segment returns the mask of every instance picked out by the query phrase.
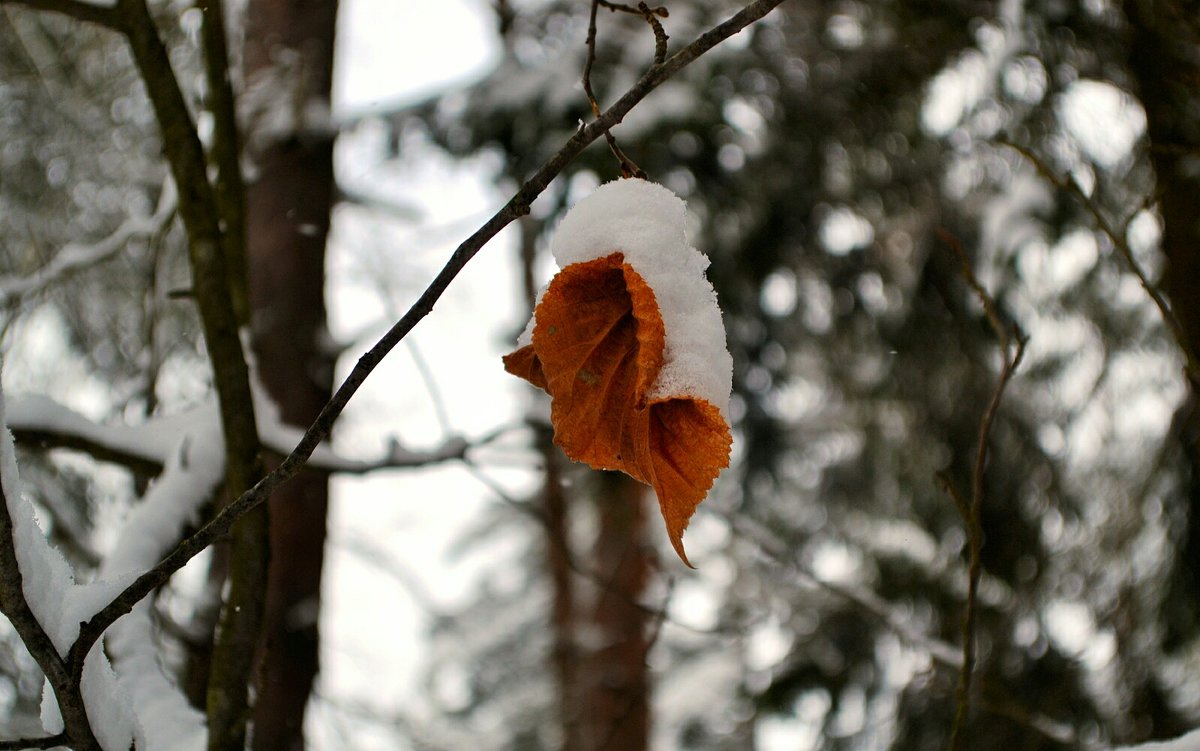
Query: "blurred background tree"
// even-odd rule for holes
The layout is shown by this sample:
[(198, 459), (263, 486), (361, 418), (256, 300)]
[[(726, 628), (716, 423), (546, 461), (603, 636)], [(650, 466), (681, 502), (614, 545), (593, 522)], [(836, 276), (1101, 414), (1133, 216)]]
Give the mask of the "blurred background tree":
[[(362, 718), (395, 747), (525, 749), (945, 749), (954, 720), (967, 586), (968, 528), (937, 474), (964, 497), (982, 472), (978, 661), (965, 735), (970, 749), (1062, 749), (1164, 738), (1200, 724), (1200, 427), (1188, 355), (1200, 348), (1196, 159), (1200, 158), (1200, 8), (1185, 0), (1005, 2), (792, 2), (673, 78), (612, 132), (632, 160), (689, 202), (693, 243), (709, 255), (734, 359), (734, 460), (694, 519), (686, 541), (697, 572), (678, 569), (637, 485), (569, 465), (552, 445), (540, 396), (529, 396), (529, 445), (539, 456), (540, 488), (473, 521), (463, 550), (509, 535), (524, 542), (487, 571), (473, 601), (436, 617), (425, 685), (434, 711)], [(134, 420), (204, 397), (208, 387), (195, 314), (168, 293), (188, 286), (180, 234), (164, 211), (156, 126), (120, 43), (71, 20), (5, 6), (0, 21), (0, 210), (4, 279), (27, 279), (73, 241), (122, 233), (130, 214), (146, 218), (100, 266), (4, 297), (6, 332), (61, 326), (79, 370), (19, 377), (87, 384), (101, 416)], [(508, 193), (592, 115), (581, 88), (590, 3), (555, 0), (497, 0), (491, 11), (503, 55), (480, 81), (344, 126), (388, 129), (392, 160), (436, 147), (457, 160), (483, 155)], [(301, 222), (278, 205), (265, 234), (296, 221), (306, 264), (290, 282), (269, 255), (258, 256), (306, 322), (304, 347), (316, 341), (332, 132), (269, 143), (251, 186), (251, 299), (255, 292), (256, 200), (297, 198), (313, 216)], [(21, 457), (54, 536), (86, 567), (103, 540), (105, 502), (127, 491), (93, 466), (32, 448)], [(609, 150), (594, 145), (536, 202), (515, 243), (528, 303), (549, 276), (547, 242), (564, 209), (621, 170)], [(599, 7), (593, 85), (602, 106), (611, 103), (653, 60), (655, 36), (640, 15)], [(1001, 366), (1001, 346), (952, 249), (959, 242), (1002, 319), (1028, 336), (1028, 350), (991, 426), (987, 464), (976, 466), (976, 442)], [(250, 40), (269, 22), (294, 33), (281, 76), (327, 91), (329, 72), (304, 56), (327, 60), (332, 2), (312, 25), (281, 20), (267, 11), (286, 4), (255, 2), (246, 27)], [(7, 681), (0, 731), (29, 733), (40, 683), (9, 634), (0, 667)], [(198, 10), (170, 2), (154, 6), (180, 69), (200, 78)], [(662, 23), (673, 45), (710, 27), (734, 9), (723, 1), (672, 2)], [(203, 602), (160, 595), (168, 643), (208, 645)], [(313, 368), (287, 367), (310, 410), (329, 381), (323, 352), (281, 354), (260, 341), (263, 362), (302, 358)], [(294, 743), (308, 678), (278, 679), (291, 690), (275, 748)], [(1166, 322), (1129, 260), (1166, 291), (1179, 329)], [(305, 543), (304, 564), (319, 560), (320, 536)], [(319, 565), (296, 591), (310, 603)], [(5, 335), (6, 369), (14, 370), (14, 335)], [(249, 45), (243, 65), (252, 74), (262, 56)], [(252, 83), (242, 104), (256, 110)]]
[[(1197, 14), (1187, 3), (841, 2), (796, 3), (672, 82), (614, 132), (626, 155), (689, 202), (695, 243), (709, 255), (735, 361), (735, 459), (688, 534), (700, 572), (685, 576), (661, 571), (630, 594), (652, 612), (627, 624), (627, 644), (658, 636), (651, 658), (653, 748), (943, 749), (952, 723), (957, 672), (938, 647), (961, 644), (967, 541), (962, 518), (934, 476), (942, 471), (963, 494), (972, 486), (978, 431), (999, 370), (999, 344), (950, 249), (957, 237), (1006, 322), (1030, 336), (1027, 357), (1000, 408), (986, 465), (976, 704), (966, 730), (970, 749), (1053, 748), (1171, 736), (1197, 721), (1194, 506), (1195, 430), (1182, 348), (1122, 257), (1121, 244), (1167, 288), (1181, 320), (1191, 315), (1199, 231), (1183, 207), (1195, 207)], [(564, 492), (551, 483), (542, 494), (545, 557), (529, 556), (526, 588), (495, 597), (490, 609), (525, 612), (522, 633), (544, 632), (547, 591), (555, 615), (553, 639), (478, 641), (470, 636), (487, 603), (442, 624), (446, 647), (431, 674), (453, 667), (471, 678), (471, 698), (448, 707), (453, 717), (486, 726), (493, 748), (636, 748), (604, 732), (578, 737), (585, 677), (559, 665), (565, 649), (582, 671), (592, 653), (611, 648), (589, 613), (606, 595), (586, 570), (564, 575), (556, 549), (568, 539), (583, 562), (605, 538), (588, 484), (579, 479)], [(455, 155), (498, 150), (510, 181), (528, 172), (588, 111), (576, 85), (587, 21), (578, 3), (511, 3), (497, 6), (505, 58), (484, 81), (393, 117), (398, 133), (418, 132)], [(601, 102), (615, 94), (652, 56), (653, 36), (640, 17), (601, 10), (595, 81)], [(544, 248), (559, 213), (598, 183), (618, 176), (616, 159), (596, 147), (522, 229), (531, 290), (545, 282)], [(685, 38), (725, 10), (716, 2), (669, 6), (668, 32)], [(500, 665), (559, 669), (531, 677), (558, 689), (516, 693)], [(491, 717), (520, 718), (499, 741)]]

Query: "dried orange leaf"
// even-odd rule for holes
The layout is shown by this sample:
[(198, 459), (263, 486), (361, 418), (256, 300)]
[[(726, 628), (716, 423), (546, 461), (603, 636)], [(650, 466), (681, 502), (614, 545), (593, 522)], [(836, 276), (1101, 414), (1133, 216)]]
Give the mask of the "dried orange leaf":
[(717, 408), (703, 399), (674, 398), (651, 403), (648, 439), (653, 475), (647, 480), (656, 491), (671, 543), (682, 560), (690, 566), (682, 544), (682, 536), (694, 511), (703, 500), (720, 471), (728, 466), (732, 442), (731, 430)]
[(568, 265), (552, 281), (537, 307), (531, 344), (505, 357), (505, 369), (546, 390), (551, 396), (551, 416), (556, 442), (570, 458), (600, 469), (619, 470), (654, 487), (672, 544), (684, 562), (688, 562), (680, 539), (687, 523), (721, 469), (728, 465), (731, 442), (730, 429), (716, 407), (705, 400), (683, 396), (649, 399), (649, 394), (664, 363), (665, 329), (653, 291), (619, 252), (595, 260)]
[(539, 361), (532, 345), (527, 345), (503, 357), (503, 362), (506, 371), (521, 378), (546, 391), (547, 383)]

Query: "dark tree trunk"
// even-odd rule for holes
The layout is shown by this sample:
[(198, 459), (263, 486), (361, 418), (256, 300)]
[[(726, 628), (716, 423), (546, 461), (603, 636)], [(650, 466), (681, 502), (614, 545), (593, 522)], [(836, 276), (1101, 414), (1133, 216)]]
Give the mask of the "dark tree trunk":
[(546, 465), (542, 499), (546, 525), (546, 564), (552, 587), (551, 626), (553, 634), (552, 663), (558, 686), (558, 709), (562, 738), (561, 748), (565, 751), (579, 747), (578, 736), (579, 707), (578, 700), (578, 649), (575, 636), (576, 620), (569, 529), (568, 497), (563, 486), (562, 466), (565, 460), (560, 451), (553, 443), (551, 431), (539, 431), (538, 448)]
[[(248, 268), (252, 331), (260, 378), (286, 423), (304, 427), (314, 419), (332, 391), (332, 358), (322, 347), (325, 327), (324, 282), (325, 248), (333, 193), (332, 136), (322, 123), (305, 123), (300, 114), (329, 107), (337, 0), (250, 0), (246, 15), (245, 68), (248, 82), (275, 64), (288, 64), (287, 86), (298, 118), (295, 131), (282, 139), (248, 149), (255, 176), (248, 186)], [(253, 728), (254, 749), (303, 749), (302, 728), (305, 708), (318, 668), (318, 613), (327, 503), (327, 481), (322, 475), (302, 474), (275, 492), (271, 499), (271, 559)]]
[[(1129, 26), (1129, 62), (1146, 115), (1148, 139), (1156, 178), (1156, 192), (1163, 225), (1161, 247), (1167, 261), (1163, 285), (1192, 353), (1200, 353), (1200, 200), (1200, 4), (1190, 0), (1126, 0), (1124, 7)], [(1169, 651), (1192, 641), (1200, 628), (1200, 408), (1200, 384), (1193, 373), (1190, 395), (1175, 415), (1174, 430), (1180, 440), (1190, 474), (1186, 502), (1187, 525), (1183, 531), (1165, 606), (1166, 646)], [(1183, 723), (1163, 698), (1166, 692), (1154, 685), (1148, 698), (1140, 698), (1141, 709), (1154, 720), (1149, 737), (1166, 737), (1184, 731)]]
[(620, 473), (598, 473), (597, 523), (598, 531), (591, 563), (600, 575), (599, 587), (586, 628), (590, 636), (587, 642), (588, 651), (580, 678), (580, 748), (586, 751), (643, 751), (648, 748), (650, 716), (649, 705), (649, 680), (646, 659), (650, 646), (649, 619), (641, 601), (650, 571), (652, 553), (645, 541), (646, 515), (645, 486)]

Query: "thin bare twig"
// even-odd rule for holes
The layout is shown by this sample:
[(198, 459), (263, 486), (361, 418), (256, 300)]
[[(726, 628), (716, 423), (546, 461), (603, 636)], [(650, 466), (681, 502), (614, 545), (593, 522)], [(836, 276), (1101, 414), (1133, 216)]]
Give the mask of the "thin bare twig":
[(664, 6), (651, 7), (645, 2), (639, 2), (636, 7), (604, 0), (598, 0), (599, 6), (615, 12), (621, 12), (641, 16), (652, 28), (656, 41), (655, 64), (661, 64), (666, 58), (666, 46), (669, 38), (658, 18), (669, 18), (669, 10)]
[(981, 552), (984, 541), (981, 514), (984, 498), (984, 475), (990, 434), (1006, 387), (1023, 357), (1027, 339), (1017, 327), (1007, 328), (1003, 325), (995, 302), (974, 274), (969, 258), (958, 239), (946, 231), (938, 231), (939, 236), (953, 252), (959, 261), (961, 274), (979, 299), (1001, 346), (1003, 361), (1002, 368), (979, 427), (972, 477), (972, 493), (969, 501), (961, 496), (946, 473), (940, 471), (937, 476), (963, 518), (968, 533), (968, 589), (962, 627), (963, 643), (962, 661), (957, 692), (957, 704), (948, 747), (949, 751), (962, 751), (964, 740), (963, 732), (970, 709), (971, 693), (976, 656), (976, 629), (978, 614), (978, 590), (982, 572)]
[(650, 69), (597, 120), (581, 128), (523, 184), (514, 196), (487, 222), (460, 244), (447, 263), (407, 312), (357, 363), (308, 429), (299, 443), (280, 465), (232, 502), (207, 524), (177, 546), (163, 561), (137, 578), (124, 591), (81, 626), (80, 633), (69, 655), (71, 665), (82, 664), (82, 659), (109, 626), (194, 557), (227, 534), (237, 520), (263, 503), (273, 490), (299, 473), (318, 445), (328, 436), (336, 419), (381, 360), (425, 317), (453, 280), (488, 241), (509, 224), (529, 212), (530, 204), (570, 162), (607, 129), (618, 123), (655, 88), (721, 42), (765, 16), (785, 0), (755, 0), (657, 66)]
[[(597, 29), (597, 13), (600, 0), (593, 0), (590, 10), (588, 31), (585, 44), (587, 51), (582, 79), (583, 88), (594, 115), (598, 120), (601, 116), (601, 108), (592, 88), (591, 79), (591, 73), (595, 60)], [(645, 178), (646, 174), (621, 150), (609, 128), (603, 128), (603, 134), (610, 149), (620, 164), (623, 176)]]
[(444, 398), (432, 371), (415, 342), (410, 339), (405, 342), (406, 347), (430, 400), (439, 426), (445, 436), (452, 436), (454, 432)]
[(669, 17), (669, 11), (665, 6), (649, 7), (643, 2), (636, 7), (619, 3), (611, 2), (607, 0), (599, 0), (599, 5), (611, 11), (618, 12), (623, 12), (640, 16), (648, 14), (663, 18)]
[[(1159, 311), (1177, 345), (1185, 357), (1187, 373), (1194, 383), (1200, 383), (1200, 358), (1190, 345), (1187, 335), (1163, 293), (1149, 278), (1136, 259), (1124, 232), (1120, 232), (1104, 214), (1094, 200), (1087, 194), (1073, 177), (1058, 174), (1030, 149), (1005, 139), (998, 139), (998, 143), (1013, 149), (1030, 162), (1040, 174), (1057, 187), (1070, 193), (1078, 199), (1101, 231), (1109, 240), (1127, 267), (1136, 277)], [(1130, 220), (1143, 209), (1139, 207), (1121, 226), (1127, 228)]]
[[(849, 603), (871, 617), (910, 646), (926, 653), (934, 666), (961, 673), (964, 664), (962, 652), (950, 643), (923, 633), (913, 625), (910, 616), (869, 588), (843, 584), (818, 577), (799, 560), (794, 547), (778, 538), (777, 534), (767, 526), (743, 515), (737, 516), (720, 510), (710, 509), (728, 523), (734, 535), (751, 543), (771, 560), (772, 564), (786, 566), (789, 574), (802, 586), (824, 591)], [(1056, 742), (1070, 745), (1076, 743), (1077, 733), (1069, 724), (1043, 715), (1008, 698), (992, 686), (980, 685), (982, 694), (978, 707), (992, 714), (1006, 717)]]
[(664, 6), (653, 10), (644, 2), (639, 2), (638, 8), (642, 13), (643, 17), (651, 27), (655, 37), (655, 49), (654, 64), (661, 64), (665, 61), (669, 38), (662, 24), (658, 19), (659, 10), (663, 18), (668, 15)]

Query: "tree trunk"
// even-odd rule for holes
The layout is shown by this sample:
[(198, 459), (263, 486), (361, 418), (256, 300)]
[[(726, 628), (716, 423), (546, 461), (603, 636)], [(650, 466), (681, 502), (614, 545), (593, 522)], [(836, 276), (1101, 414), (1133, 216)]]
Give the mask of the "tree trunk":
[[(1200, 5), (1190, 0), (1126, 0), (1124, 7), (1130, 32), (1129, 61), (1147, 118), (1147, 133), (1156, 175), (1156, 193), (1163, 226), (1161, 247), (1167, 261), (1163, 285), (1192, 353), (1200, 353), (1200, 223), (1197, 219), (1200, 191)], [(1200, 384), (1193, 373), (1190, 385), (1191, 393), (1177, 412), (1173, 424), (1191, 473), (1186, 495), (1187, 519), (1165, 603), (1166, 649), (1176, 649), (1192, 641), (1200, 628), (1200, 402)], [(1166, 690), (1154, 685), (1148, 698), (1138, 697), (1143, 711), (1155, 721), (1149, 737), (1166, 737), (1184, 730), (1176, 714), (1163, 699)]]
[[(245, 72), (248, 83), (275, 65), (287, 63), (296, 131), (249, 152), (255, 175), (247, 190), (248, 268), (252, 332), (260, 379), (286, 423), (306, 428), (331, 394), (333, 368), (330, 353), (322, 349), (325, 327), (324, 282), (325, 249), (333, 191), (332, 136), (323, 126), (312, 130), (299, 116), (306, 112), (329, 110), (337, 0), (250, 0), (246, 13)], [(304, 748), (302, 730), (305, 708), (318, 668), (318, 613), (327, 503), (327, 482), (324, 476), (304, 473), (274, 492), (271, 500), (271, 560), (260, 659), (258, 697), (253, 716), (253, 747), (259, 750)]]
[(611, 472), (597, 473), (599, 491), (597, 501), (598, 531), (591, 563), (601, 576), (589, 621), (585, 626), (589, 635), (584, 644), (588, 651), (580, 678), (581, 715), (579, 719), (580, 747), (586, 751), (644, 751), (648, 746), (650, 716), (649, 705), (649, 681), (646, 660), (650, 644), (648, 617), (640, 602), (650, 571), (652, 553), (645, 541), (646, 515), (645, 486), (622, 474)]
[(575, 603), (569, 529), (568, 497), (563, 485), (562, 471), (564, 459), (558, 447), (553, 444), (551, 432), (547, 429), (538, 432), (537, 447), (545, 463), (545, 473), (542, 498), (546, 537), (546, 564), (552, 587), (551, 622), (553, 645), (551, 658), (558, 689), (558, 711), (562, 739), (560, 747), (565, 751), (578, 747), (578, 650), (575, 633), (576, 624)]

